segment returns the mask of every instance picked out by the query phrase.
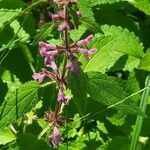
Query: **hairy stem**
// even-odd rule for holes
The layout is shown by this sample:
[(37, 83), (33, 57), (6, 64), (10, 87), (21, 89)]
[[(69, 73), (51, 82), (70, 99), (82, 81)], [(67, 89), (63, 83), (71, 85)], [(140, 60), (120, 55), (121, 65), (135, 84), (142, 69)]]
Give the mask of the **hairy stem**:
[[(64, 33), (63, 34), (64, 45), (67, 53), (69, 50), (69, 40), (68, 33), (68, 29), (65, 29)], [(64, 54), (64, 61), (62, 73), (60, 78), (63, 83), (65, 84), (64, 81), (65, 83), (65, 78), (64, 80), (66, 73), (66, 68), (67, 60), (67, 56), (68, 55)], [(56, 104), (54, 116), (56, 120), (57, 117), (60, 113), (61, 106), (62, 104), (57, 101)], [(64, 13), (65, 19), (63, 20), (67, 22), (68, 20), (68, 7), (66, 4), (64, 7)]]

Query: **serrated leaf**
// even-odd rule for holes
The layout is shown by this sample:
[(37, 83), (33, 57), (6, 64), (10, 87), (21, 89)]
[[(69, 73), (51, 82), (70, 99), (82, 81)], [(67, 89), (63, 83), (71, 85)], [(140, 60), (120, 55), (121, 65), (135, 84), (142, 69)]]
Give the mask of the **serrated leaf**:
[(1, 20), (0, 24), (0, 28), (2, 28), (4, 23), (8, 22), (19, 14), (21, 12), (20, 8), (19, 10), (10, 10), (4, 9), (0, 9), (0, 20)]
[[(102, 30), (104, 33), (104, 35), (100, 34), (97, 34), (91, 45), (98, 50), (96, 54), (92, 57), (90, 61), (86, 63), (86, 66), (84, 63), (84, 72), (93, 71), (99, 71), (103, 73), (105, 72), (113, 66), (122, 56), (127, 55), (128, 57), (128, 59), (124, 62), (125, 64), (123, 69), (126, 70), (132, 71), (135, 68), (137, 68), (144, 53), (143, 54), (143, 49), (142, 45), (139, 40), (134, 34), (133, 32), (130, 32), (126, 29), (124, 29), (120, 27), (104, 25), (103, 27), (102, 25)], [(82, 61), (81, 57), (80, 60)]]
[(102, 103), (107, 106), (109, 107), (114, 105), (114, 107), (119, 110), (123, 110), (125, 112), (135, 114), (139, 114), (143, 116), (145, 116), (135, 103), (131, 100), (127, 99), (129, 100), (124, 101), (121, 103), (117, 105), (115, 105), (117, 103), (125, 99), (128, 95), (120, 85), (120, 80), (117, 80), (113, 78), (109, 77), (98, 72), (89, 72), (87, 73), (88, 75), (89, 86), (88, 89), (89, 95), (95, 100)]
[(100, 28), (96, 22), (94, 18), (94, 13), (92, 12), (92, 8), (90, 6), (90, 0), (78, 0), (78, 7), (80, 11), (82, 16), (81, 20), (83, 23), (88, 29), (93, 31), (94, 32), (99, 32), (100, 30)]
[(77, 108), (81, 115), (84, 115), (85, 113), (85, 111), (87, 103), (87, 88), (86, 84), (87, 82), (87, 78), (86, 74), (85, 74), (82, 72), (79, 73), (81, 74), (74, 76), (76, 75), (70, 75), (69, 78), (69, 86), (73, 95), (73, 99), (75, 103)]
[(37, 82), (31, 81), (32, 82), (28, 82), (22, 85), (14, 92), (9, 96), (7, 100), (6, 99), (2, 106), (2, 110), (0, 116), (0, 124), (1, 128), (3, 128), (9, 124), (15, 122), (16, 119), (21, 117), (35, 105), (38, 100), (38, 97), (37, 92), (40, 87), (40, 86)]
[(150, 49), (149, 49), (144, 56), (141, 61), (140, 64), (139, 68), (145, 70), (150, 71)]
[(23, 42), (27, 42), (27, 41), (29, 38), (29, 34), (26, 33), (25, 30), (24, 31), (20, 24), (16, 19), (15, 21), (13, 21), (10, 25), (13, 29), (15, 34), (17, 34), (17, 35), (20, 40), (18, 41)]
[(52, 30), (52, 24), (48, 23), (47, 23), (43, 25), (35, 36), (34, 39), (33, 44), (37, 44), (40, 40), (45, 40), (50, 34)]
[(4, 145), (15, 140), (16, 139), (16, 135), (11, 131), (7, 128), (2, 129), (4, 130), (0, 129), (0, 145)]
[(139, 9), (140, 10), (144, 12), (145, 14), (150, 15), (150, 1), (148, 0), (126, 0), (129, 2)]
[[(17, 75), (15, 75), (11, 72), (8, 70), (4, 70), (6, 71), (2, 72), (1, 78), (4, 84), (5, 82), (6, 84), (8, 89), (6, 94), (5, 97), (4, 102), (3, 103), (12, 96), (12, 95), (21, 84), (21, 83), (17, 77), (15, 76)], [(0, 107), (0, 113), (2, 108), (3, 107)]]
[(14, 0), (16, 1), (12, 0), (1, 0), (0, 3), (0, 21), (1, 19), (0, 25), (0, 29), (2, 28), (5, 23), (10, 22), (14, 18), (21, 12), (23, 4), (23, 2), (19, 0)]

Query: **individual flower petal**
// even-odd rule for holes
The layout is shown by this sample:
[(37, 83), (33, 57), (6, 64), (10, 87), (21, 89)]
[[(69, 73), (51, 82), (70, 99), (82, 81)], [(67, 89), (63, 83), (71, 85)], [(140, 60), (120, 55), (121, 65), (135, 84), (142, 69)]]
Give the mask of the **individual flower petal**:
[(88, 42), (89, 42), (93, 39), (93, 35), (89, 35), (88, 38), (87, 36), (85, 40)]
[(85, 40), (81, 40), (77, 42), (78, 47), (79, 46), (83, 46), (87, 44), (87, 41)]
[(48, 44), (42, 41), (41, 42), (40, 40), (39, 45), (41, 48), (45, 48), (47, 50), (56, 50), (57, 48), (58, 47), (54, 44)]
[(55, 149), (56, 148), (57, 148), (59, 144), (63, 141), (63, 139), (57, 127), (54, 127), (52, 135), (47, 138), (52, 142), (52, 143)]
[(40, 55), (43, 56), (47, 56), (48, 55), (45, 47), (42, 47), (40, 50)]
[(38, 81), (39, 83), (43, 82), (43, 81), (45, 78), (47, 74), (44, 70), (38, 73), (36, 73), (32, 75), (33, 79)]
[(88, 44), (93, 38), (93, 35), (90, 35), (84, 39), (77, 42), (77, 45), (80, 46), (84, 46)]
[(54, 56), (58, 54), (58, 51), (56, 50), (50, 51), (46, 51), (46, 49), (45, 48), (41, 48), (40, 51), (40, 55), (45, 57), (50, 56)]
[(44, 63), (47, 67), (51, 67), (53, 70), (57, 70), (57, 65), (56, 64), (53, 56), (48, 56), (47, 58), (46, 56)]

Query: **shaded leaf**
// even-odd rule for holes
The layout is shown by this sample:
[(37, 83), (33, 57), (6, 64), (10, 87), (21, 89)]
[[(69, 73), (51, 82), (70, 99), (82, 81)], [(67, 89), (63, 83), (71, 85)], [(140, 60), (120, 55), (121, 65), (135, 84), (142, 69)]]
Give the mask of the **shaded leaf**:
[(141, 61), (139, 68), (145, 70), (150, 71), (150, 49), (149, 49), (144, 56)]
[(129, 2), (139, 9), (140, 10), (144, 12), (145, 14), (150, 15), (150, 1), (148, 0), (126, 0)]
[(40, 86), (37, 82), (31, 81), (32, 82), (28, 82), (20, 86), (16, 91), (12, 93), (12, 95), (7, 98), (9, 99), (6, 99), (2, 106), (2, 109), (0, 117), (0, 124), (1, 128), (3, 128), (10, 123), (16, 122), (15, 121), (16, 119), (21, 117), (35, 105), (38, 100), (38, 97), (37, 92), (40, 87)]
[(125, 99), (128, 95), (120, 85), (121, 80), (117, 80), (113, 78), (107, 76), (97, 72), (88, 72), (89, 88), (88, 86), (89, 95), (95, 100), (100, 102), (109, 107), (110, 106), (112, 106), (119, 110), (123, 110), (125, 112), (133, 114), (139, 114), (143, 116), (145, 116), (135, 103), (131, 100), (129, 99), (118, 104), (119, 105), (114, 105), (119, 102), (120, 102)]

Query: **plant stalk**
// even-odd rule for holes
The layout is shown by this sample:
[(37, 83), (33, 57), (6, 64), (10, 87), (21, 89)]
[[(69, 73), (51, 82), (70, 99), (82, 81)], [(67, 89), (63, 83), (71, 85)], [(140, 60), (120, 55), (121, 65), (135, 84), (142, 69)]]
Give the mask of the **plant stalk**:
[[(136, 121), (134, 129), (134, 131), (130, 147), (130, 150), (137, 150), (138, 146), (138, 143), (142, 127), (144, 117), (143, 119), (143, 116), (138, 115)], [(142, 94), (141, 100), (139, 108), (141, 109), (143, 113), (145, 113), (147, 105), (148, 97), (150, 93), (150, 74), (148, 75), (147, 76), (145, 82), (145, 87), (148, 87)]]

